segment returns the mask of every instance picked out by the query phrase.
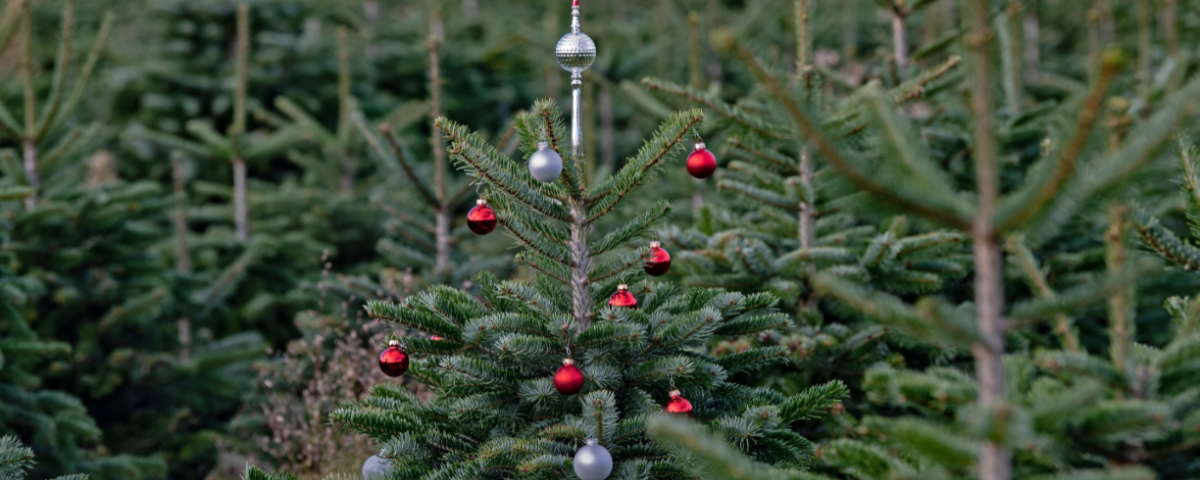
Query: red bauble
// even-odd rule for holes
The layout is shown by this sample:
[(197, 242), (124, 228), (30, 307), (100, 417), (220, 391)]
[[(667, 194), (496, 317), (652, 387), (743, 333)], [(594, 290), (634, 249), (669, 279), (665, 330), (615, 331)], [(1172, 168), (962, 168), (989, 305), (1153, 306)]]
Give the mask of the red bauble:
[(381, 370), (387, 375), (393, 377), (397, 377), (403, 375), (407, 370), (409, 363), (408, 355), (400, 348), (398, 341), (393, 340), (389, 342), (389, 347), (380, 354), (379, 361)]
[(439, 341), (443, 338), (436, 335), (431, 335), (430, 338), (430, 340), (435, 341)]
[(555, 373), (553, 382), (556, 389), (563, 395), (573, 395), (581, 391), (583, 387), (584, 379), (582, 371), (574, 365), (574, 361), (570, 359), (564, 359), (562, 367)]
[(497, 225), (497, 218), (495, 212), (488, 206), (486, 199), (477, 199), (477, 206), (471, 209), (467, 216), (468, 226), (471, 231), (479, 235), (485, 235), (493, 231)]
[(620, 307), (633, 309), (637, 309), (637, 301), (633, 294), (629, 293), (627, 285), (622, 284), (618, 286), (618, 291), (611, 296), (608, 301), (608, 305), (611, 307)]
[(670, 399), (665, 407), (665, 411), (672, 414), (691, 416), (693, 411), (693, 408), (690, 402), (682, 396), (680, 390), (673, 390), (670, 394)]
[(687, 160), (687, 170), (695, 178), (702, 179), (710, 177), (715, 171), (717, 166), (715, 157), (710, 151), (706, 150), (704, 142), (695, 144), (695, 151), (690, 154)]
[(654, 241), (650, 243), (650, 252), (649, 257), (644, 266), (644, 271), (651, 276), (661, 276), (668, 272), (671, 262), (671, 258), (668, 252), (662, 248), (660, 242)]

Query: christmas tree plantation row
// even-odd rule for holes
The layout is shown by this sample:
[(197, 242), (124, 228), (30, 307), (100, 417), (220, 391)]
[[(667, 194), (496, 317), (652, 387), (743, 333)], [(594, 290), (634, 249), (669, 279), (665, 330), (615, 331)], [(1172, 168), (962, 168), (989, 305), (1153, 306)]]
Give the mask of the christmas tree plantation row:
[[(14, 434), (38, 455), (33, 478), (83, 471), (95, 478), (202, 478), (212, 469), (221, 438), (226, 478), (244, 474), (245, 457), (311, 478), (360, 470), (364, 459), (398, 477), (584, 477), (613, 462), (608, 476), (716, 476), (731, 472), (831, 478), (1187, 478), (1194, 473), (1193, 276), (1155, 262), (1149, 246), (1184, 268), (1196, 268), (1185, 240), (1187, 193), (1162, 179), (1191, 177), (1190, 123), (1192, 18), (1177, 2), (948, 2), (818, 4), (801, 1), (747, 4), (585, 3), (581, 13), (600, 54), (583, 79), (581, 153), (541, 96), (559, 97), (570, 83), (548, 52), (567, 27), (569, 2), (263, 3), (242, 9), (226, 2), (78, 3), (73, 18), (60, 4), (11, 9), (0, 31), (16, 61), (2, 127), (6, 265), (0, 434)], [(398, 383), (386, 380), (376, 357), (394, 339), (409, 367)], [(688, 411), (715, 439), (659, 417)], [(628, 162), (617, 162), (663, 120), (666, 124)], [(286, 351), (252, 372), (249, 363), (287, 341)], [(10, 441), (0, 451), (23, 460), (29, 456)], [(157, 21), (128, 21), (142, 9)], [(510, 258), (510, 237), (524, 248)]]

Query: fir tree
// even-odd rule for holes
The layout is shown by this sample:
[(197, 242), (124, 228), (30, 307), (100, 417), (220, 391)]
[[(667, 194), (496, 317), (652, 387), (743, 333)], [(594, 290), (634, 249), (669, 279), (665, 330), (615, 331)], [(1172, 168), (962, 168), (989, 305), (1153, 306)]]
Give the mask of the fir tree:
[[(429, 405), (420, 403), (406, 391), (381, 385), (363, 402), (340, 409), (331, 416), (335, 421), (380, 440), (382, 456), (394, 462), (393, 478), (462, 477), (494, 469), (525, 478), (561, 477), (569, 469), (569, 458), (587, 437), (598, 438), (617, 458), (614, 477), (667, 476), (684, 472), (680, 462), (663, 458), (663, 451), (643, 436), (645, 419), (658, 413), (671, 383), (681, 388), (696, 407), (697, 416), (742, 442), (758, 459), (795, 469), (809, 462), (810, 444), (789, 428), (813, 413), (811, 405), (845, 394), (839, 383), (818, 386), (802, 395), (786, 398), (769, 390), (744, 387), (725, 381), (732, 373), (754, 370), (777, 359), (783, 349), (770, 346), (716, 359), (697, 349), (709, 338), (762, 332), (788, 322), (785, 315), (772, 312), (776, 300), (769, 294), (744, 295), (710, 288), (683, 293), (674, 285), (642, 282), (630, 289), (641, 299), (637, 310), (601, 306), (618, 285), (636, 279), (646, 248), (619, 255), (614, 251), (643, 234), (669, 210), (665, 202), (600, 239), (588, 239), (592, 225), (663, 166), (688, 132), (704, 118), (697, 110), (675, 114), (622, 170), (595, 188), (585, 189), (581, 175), (582, 158), (572, 157), (559, 181), (538, 185), (515, 162), (460, 125), (440, 118), (452, 155), (461, 168), (484, 181), (504, 228), (527, 248), (521, 255), (539, 272), (531, 281), (500, 281), (486, 272), (479, 276), (481, 300), (447, 287), (436, 287), (399, 304), (369, 302), (368, 314), (442, 339), (403, 338), (405, 350), (418, 356), (409, 372), (438, 395)], [(542, 102), (516, 120), (523, 151), (529, 155), (540, 138), (558, 149), (564, 135), (552, 102)], [(555, 393), (549, 378), (565, 354), (578, 359), (587, 379), (579, 400)]]
[[(722, 122), (705, 135), (724, 139), (722, 156), (734, 158), (718, 170), (716, 187), (730, 194), (720, 198), (709, 197), (698, 209), (692, 227), (667, 229), (664, 240), (678, 251), (679, 269), (688, 285), (775, 293), (797, 317), (797, 327), (757, 339), (760, 343), (787, 346), (794, 361), (759, 378), (798, 389), (810, 383), (836, 378), (857, 386), (861, 372), (877, 361), (903, 362), (906, 354), (930, 349), (885, 327), (856, 321), (854, 314), (833, 302), (823, 302), (811, 283), (819, 272), (829, 272), (879, 290), (905, 296), (935, 293), (964, 276), (969, 262), (963, 233), (933, 229), (904, 215), (886, 216), (853, 209), (861, 191), (845, 187), (844, 180), (816, 167), (816, 155), (790, 124), (786, 114), (761, 84), (731, 103), (719, 93), (649, 77), (642, 82), (651, 90), (682, 98), (715, 114)], [(825, 125), (845, 124), (842, 134), (849, 141), (859, 141), (866, 126), (862, 119), (866, 94), (880, 88), (877, 80), (850, 91), (843, 97), (836, 96), (831, 85), (838, 75), (812, 63), (809, 1), (793, 1), (792, 32), (796, 43), (796, 63), (789, 87), (806, 109), (829, 112)], [(912, 78), (889, 87), (883, 108), (898, 111), (950, 86), (962, 60), (953, 56), (923, 71), (910, 67)], [(751, 339), (718, 346), (715, 355), (746, 348), (756, 343)]]
[[(1039, 471), (1025, 460), (1041, 448), (1025, 442), (1032, 415), (1019, 400), (1018, 373), (1004, 368), (1005, 334), (1017, 321), (1038, 322), (1078, 309), (1128, 288), (1138, 268), (1125, 268), (1060, 294), (1005, 306), (1002, 240), (1019, 234), (1036, 247), (1053, 239), (1087, 206), (1121, 191), (1133, 172), (1156, 159), (1162, 142), (1190, 111), (1189, 99), (1200, 83), (1193, 81), (1166, 99), (1146, 120), (1134, 123), (1124, 140), (1107, 151), (1090, 140), (1104, 96), (1120, 65), (1120, 55), (1108, 53), (1087, 91), (1057, 106), (1057, 115), (1042, 110), (1035, 116), (1019, 116), (1021, 97), (1010, 96), (1001, 116), (993, 104), (992, 16), (985, 1), (965, 5), (965, 21), (973, 35), (967, 38), (970, 96), (965, 105), (955, 107), (969, 112), (971, 175), (975, 188), (969, 196), (961, 193), (960, 183), (939, 166), (929, 139), (914, 136), (915, 126), (892, 112), (887, 94), (871, 88), (858, 98), (863, 108), (849, 118), (833, 119), (788, 90), (732, 34), (717, 34), (717, 44), (741, 57), (819, 159), (845, 183), (880, 201), (875, 208), (890, 208), (971, 236), (974, 262), (974, 302), (958, 304), (936, 297), (924, 297), (914, 305), (831, 270), (817, 274), (812, 282), (817, 291), (859, 311), (875, 321), (924, 342), (953, 351), (973, 353), (975, 377), (955, 369), (935, 369), (925, 373), (933, 377), (954, 376), (973, 386), (964, 402), (974, 404), (960, 411), (953, 426), (915, 418), (893, 420), (874, 418), (863, 423), (865, 431), (885, 434), (890, 446), (901, 446), (911, 465), (882, 449), (840, 447), (845, 472), (870, 478), (896, 476), (937, 474), (974, 475), (986, 480), (1008, 479), (1013, 473), (1012, 450), (1017, 450), (1018, 476)], [(996, 126), (1003, 125), (1000, 138), (1013, 143), (1023, 136), (1024, 121), (1046, 130), (1043, 154), (1022, 172), (1015, 172), (1026, 181), (1001, 196), (999, 159), (1002, 153)], [(1063, 471), (1079, 464), (1063, 463), (1041, 471)], [(900, 380), (915, 373), (896, 370), (891, 376)], [(860, 129), (859, 140), (844, 135)]]

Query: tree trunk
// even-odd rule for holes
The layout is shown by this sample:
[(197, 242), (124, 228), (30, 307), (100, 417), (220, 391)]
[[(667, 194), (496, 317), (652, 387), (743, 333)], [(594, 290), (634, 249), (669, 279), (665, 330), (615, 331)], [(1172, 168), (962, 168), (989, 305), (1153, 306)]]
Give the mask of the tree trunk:
[(600, 145), (601, 168), (611, 174), (615, 168), (614, 122), (612, 95), (610, 88), (607, 84), (601, 84), (598, 99), (598, 106), (600, 121), (599, 137)]
[(38, 198), (40, 194), (40, 187), (39, 172), (37, 162), (38, 153), (36, 144), (30, 139), (26, 139), (23, 143), (23, 163), (28, 185), (32, 192), (30, 196), (26, 198), (25, 203), (26, 209), (32, 211), (36, 209)]
[(586, 225), (587, 213), (586, 206), (579, 200), (569, 200), (569, 206), (572, 217), (570, 242), (569, 246), (573, 262), (572, 275), (570, 279), (573, 307), (573, 316), (581, 332), (591, 326), (591, 317), (592, 303), (588, 286), (588, 275), (591, 263), (590, 254), (587, 243), (587, 235), (591, 227)]
[(176, 241), (176, 268), (179, 273), (186, 273), (190, 271), (190, 259), (187, 238), (188, 231), (186, 215), (186, 196), (185, 181), (183, 169), (183, 159), (175, 154), (172, 159), (172, 173), (174, 184), (175, 201), (174, 214), (174, 226)]
[(905, 16), (900, 12), (893, 9), (891, 17), (893, 40), (893, 53), (895, 62), (897, 69), (902, 71), (909, 63), (908, 57), (907, 36), (905, 21)]
[(446, 275), (447, 282), (449, 279), (449, 273), (451, 269), (451, 218), (448, 206), (442, 206), (435, 215), (436, 275)]
[(239, 157), (234, 157), (233, 162), (234, 184), (233, 199), (235, 212), (234, 213), (236, 239), (245, 242), (248, 238), (248, 216), (247, 193), (247, 174), (245, 161)]

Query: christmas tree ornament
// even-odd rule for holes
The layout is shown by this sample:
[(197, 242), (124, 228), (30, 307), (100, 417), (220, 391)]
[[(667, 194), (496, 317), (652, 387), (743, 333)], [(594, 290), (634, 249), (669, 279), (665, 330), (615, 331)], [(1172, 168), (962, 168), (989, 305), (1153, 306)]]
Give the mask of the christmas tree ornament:
[(539, 181), (544, 182), (551, 182), (558, 178), (563, 169), (563, 159), (557, 152), (549, 148), (548, 142), (539, 142), (538, 149), (530, 158), (529, 163), (529, 170), (532, 176)]
[(644, 270), (648, 275), (657, 277), (663, 275), (668, 272), (671, 262), (671, 258), (669, 254), (665, 249), (661, 248), (661, 243), (657, 241), (653, 241), (649, 243), (650, 248), (649, 257), (644, 266)]
[(391, 472), (391, 466), (388, 460), (373, 454), (364, 463), (362, 469), (362, 475), (364, 479), (368, 480), (385, 478)]
[(430, 340), (434, 341), (438, 341), (442, 340), (442, 337), (435, 335), (431, 335), (430, 338)]
[(380, 354), (379, 361), (381, 370), (387, 375), (393, 377), (397, 377), (403, 375), (407, 370), (409, 363), (408, 355), (400, 348), (398, 340), (391, 340), (387, 349)]
[(586, 439), (586, 445), (578, 450), (573, 460), (573, 465), (576, 475), (582, 480), (603, 480), (607, 478), (613, 469), (613, 458), (607, 449), (599, 444), (597, 439)]
[(618, 285), (618, 290), (609, 299), (607, 304), (611, 307), (620, 307), (633, 309), (637, 309), (637, 301), (633, 294), (628, 291), (628, 286), (624, 284)]
[(497, 225), (497, 218), (495, 212), (487, 204), (487, 200), (482, 198), (477, 200), (477, 206), (471, 209), (468, 213), (467, 217), (469, 230), (479, 235), (485, 235), (493, 231)]
[(583, 389), (584, 377), (582, 371), (575, 365), (573, 360), (568, 358), (563, 360), (563, 366), (555, 373), (553, 382), (556, 389), (563, 395), (574, 395)]
[(695, 178), (702, 179), (710, 177), (715, 171), (717, 166), (715, 156), (710, 152), (706, 148), (703, 142), (695, 144), (695, 150), (689, 156), (686, 163), (688, 172)]
[(555, 53), (560, 66), (571, 73), (572, 99), (572, 154), (577, 157), (583, 155), (582, 113), (582, 73), (590, 67), (596, 58), (597, 50), (594, 41), (587, 35), (580, 31), (580, 13), (578, 0), (574, 0), (572, 10), (571, 32), (561, 37), (556, 46)]
[(672, 390), (669, 395), (670, 398), (665, 408), (665, 411), (672, 414), (691, 416), (693, 411), (693, 408), (690, 402), (682, 396), (680, 390)]

